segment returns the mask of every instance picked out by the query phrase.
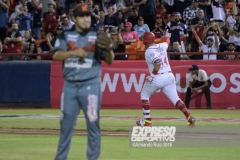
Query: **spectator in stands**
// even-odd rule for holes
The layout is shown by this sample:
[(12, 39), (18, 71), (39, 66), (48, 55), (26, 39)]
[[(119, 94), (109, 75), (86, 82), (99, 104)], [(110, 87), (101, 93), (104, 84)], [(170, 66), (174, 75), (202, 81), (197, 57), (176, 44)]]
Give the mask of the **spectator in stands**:
[[(41, 17), (43, 17), (44, 13), (49, 11), (49, 4), (52, 4), (55, 8), (56, 6), (56, 4), (54, 0), (39, 0), (39, 3), (43, 4), (42, 5), (42, 13)], [(70, 1), (72, 0), (66, 0), (66, 2)]]
[(0, 40), (3, 42), (6, 37), (7, 33), (8, 21), (8, 14), (10, 6), (10, 0), (0, 0), (0, 38), (1, 38)]
[(188, 38), (188, 34), (187, 27), (184, 23), (180, 22), (181, 18), (181, 14), (179, 12), (175, 12), (174, 17), (175, 15), (175, 17), (174, 21), (170, 21), (170, 24), (166, 25), (166, 26), (165, 30), (169, 32), (170, 34), (171, 32), (171, 36), (170, 41), (172, 45), (174, 43), (172, 42), (178, 41), (180, 44), (180, 37), (184, 38)]
[(100, 9), (98, 2), (97, 4), (95, 0), (94, 2), (95, 2), (94, 7), (99, 13)]
[(50, 3), (49, 5), (48, 3), (48, 12), (45, 12), (43, 16), (42, 23), (42, 28), (45, 33), (49, 33), (47, 32), (53, 33), (55, 32), (57, 27), (59, 24), (59, 18), (58, 14), (54, 11), (54, 4)]
[(40, 42), (42, 43), (38, 46), (41, 48), (42, 53), (52, 53), (54, 48), (53, 45), (54, 47), (55, 42), (54, 41), (54, 37), (52, 33), (48, 33), (46, 36), (46, 41)]
[(214, 18), (217, 23), (218, 21), (218, 25), (221, 27), (223, 27), (224, 26), (226, 17), (224, 9), (225, 5), (225, 0), (213, 0), (212, 3), (212, 8), (213, 16), (213, 20)]
[(228, 44), (228, 50), (224, 51), (229, 53), (233, 52), (231, 53), (236, 53), (231, 55), (229, 54), (225, 55), (224, 58), (224, 59), (231, 60), (238, 60), (239, 58), (239, 53), (238, 55), (235, 51), (236, 47), (235, 48), (235, 43), (229, 42), (228, 42), (227, 46)]
[(22, 11), (23, 6), (25, 6), (29, 7), (31, 4), (31, 2), (27, 0), (20, 0), (18, 5), (16, 7), (20, 10)]
[(8, 21), (10, 24), (15, 23), (19, 24), (19, 21), (17, 20), (16, 19), (19, 14), (20, 14), (20, 9), (19, 11), (18, 7), (15, 7), (15, 10), (11, 15)]
[[(4, 41), (4, 44), (6, 44), (8, 48), (8, 53), (16, 53), (21, 54), (22, 52), (22, 37), (19, 31), (18, 30), (18, 24), (14, 23), (12, 25), (12, 32), (9, 32), (7, 36)], [(21, 56), (8, 56), (7, 60), (19, 60)]]
[(67, 16), (70, 21), (74, 22), (73, 19), (73, 8), (70, 8), (68, 12), (68, 16)]
[(136, 8), (132, 8), (131, 10), (132, 14), (130, 17), (129, 16), (127, 21), (132, 23), (133, 27), (134, 26), (138, 23), (138, 18), (139, 18), (137, 9)]
[[(171, 49), (168, 50), (168, 52), (180, 52), (180, 45), (178, 41), (174, 41), (176, 42), (173, 42), (173, 44), (171, 48)], [(180, 55), (170, 55), (170, 60), (180, 60)]]
[(98, 26), (98, 21), (100, 18), (100, 16), (98, 10), (95, 8), (93, 8), (93, 1), (92, 0), (88, 0), (87, 4), (88, 6), (88, 10), (91, 11), (91, 28), (95, 30), (99, 29), (98, 28), (98, 27), (97, 24)]
[[(222, 27), (221, 30), (223, 34), (222, 37), (220, 34), (220, 43), (218, 52), (224, 52), (228, 51), (228, 47), (227, 45), (229, 41), (228, 42), (229, 37), (228, 32), (228, 28), (226, 27)], [(224, 55), (217, 55), (217, 59), (224, 59)]]
[[(190, 28), (194, 28), (197, 34), (200, 39), (203, 39), (203, 33), (204, 31), (207, 27), (207, 21), (204, 17), (204, 11), (201, 9), (199, 9), (197, 13), (197, 17), (192, 19), (191, 21), (191, 25)], [(189, 37), (190, 41), (188, 42), (192, 42), (195, 43), (195, 44), (198, 48), (198, 43), (194, 37), (194, 35), (191, 35), (193, 36)]]
[(116, 4), (117, 0), (102, 0), (102, 7), (104, 11), (105, 15), (109, 14), (109, 8), (111, 5), (112, 10), (112, 14), (114, 14), (117, 10)]
[(35, 42), (34, 41), (30, 43), (28, 47), (24, 52), (25, 53), (24, 56), (21, 57), (22, 60), (40, 60), (40, 56), (28, 56), (28, 54), (37, 54), (37, 46)]
[(133, 7), (139, 7), (139, 16), (143, 17), (143, 18), (145, 22), (145, 24), (147, 24), (151, 31), (152, 30), (155, 28), (155, 23), (156, 9), (155, 0), (134, 0)]
[(157, 14), (156, 17), (155, 29), (150, 32), (153, 32), (155, 34), (155, 38), (159, 38), (164, 36), (164, 30), (166, 26), (165, 27), (164, 19), (160, 16), (162, 15)]
[(117, 30), (118, 24), (119, 26), (118, 21), (118, 19), (116, 15), (114, 13), (114, 8), (112, 6), (108, 6), (108, 13), (109, 14), (105, 15), (104, 20), (104, 24), (106, 28), (104, 30), (106, 31), (108, 28), (108, 32), (111, 32), (111, 29), (114, 28), (116, 28), (113, 30)]
[(102, 32), (103, 30), (104, 32), (104, 15), (105, 17), (104, 12), (103, 10), (100, 10), (100, 18), (98, 24), (98, 31)]
[[(202, 9), (204, 13), (204, 19), (208, 20), (212, 17), (213, 17), (213, 15), (211, 5), (211, 0), (199, 0), (199, 6), (198, 4), (199, 9)], [(208, 18), (209, 16), (210, 18)]]
[(63, 30), (62, 26), (60, 24), (57, 28), (55, 39), (55, 40), (62, 34)]
[(143, 34), (146, 32), (150, 32), (150, 30), (147, 24), (144, 24), (144, 20), (143, 17), (140, 16), (138, 19), (138, 23), (133, 27), (134, 29), (137, 33), (139, 38), (141, 39)]
[(38, 0), (32, 0), (31, 2), (31, 6), (29, 7), (29, 11), (31, 14), (31, 28), (32, 34), (35, 39), (41, 39), (41, 25), (42, 27), (41, 20), (42, 8), (42, 4), (38, 2), (40, 1)]
[(197, 13), (199, 9), (198, 6), (198, 4), (199, 0), (192, 0), (191, 5), (184, 10), (183, 15), (183, 20), (184, 20), (188, 30), (189, 37), (193, 36), (192, 35), (192, 33), (190, 27), (192, 19), (196, 18), (197, 17)]
[[(125, 18), (127, 19), (132, 16), (133, 3), (129, 0), (126, 2), (126, 7), (127, 7), (125, 11), (126, 11), (125, 14)], [(133, 24), (133, 26), (134, 26), (134, 25)]]
[(126, 4), (127, 0), (117, 0), (117, 8), (121, 8), (122, 11), (126, 10), (127, 8)]
[(116, 12), (116, 16), (118, 17), (118, 26), (122, 25), (124, 27), (125, 22), (126, 24), (126, 20), (124, 14), (122, 10)]
[[(65, 4), (66, 0), (58, 0), (58, 4), (57, 4), (59, 12), (60, 10), (60, 15), (64, 14), (66, 10), (64, 9), (66, 9)], [(67, 13), (67, 12), (66, 11), (66, 13)]]
[[(198, 52), (199, 50), (195, 43), (191, 42), (187, 44), (186, 47), (186, 52)], [(198, 60), (203, 59), (202, 56), (203, 55), (188, 54), (189, 59), (194, 60)]]
[(19, 20), (19, 31), (22, 36), (23, 37), (24, 37), (25, 31), (26, 30), (30, 30), (31, 28), (31, 23), (30, 25), (31, 17), (31, 13), (28, 12), (28, 9), (26, 5), (24, 6), (22, 6), (22, 10), (20, 14), (17, 16), (16, 20)]
[(216, 33), (218, 42), (219, 45), (220, 43), (220, 36), (224, 35), (223, 34), (218, 24), (212, 17), (210, 20), (209, 26), (205, 29), (203, 33), (204, 37), (206, 37), (206, 39), (211, 38), (215, 41), (214, 34), (215, 33)]
[(125, 25), (125, 31), (121, 32), (121, 31), (120, 29), (121, 35), (120, 45), (121, 43), (122, 45), (122, 42), (126, 44), (130, 44), (137, 41), (138, 40), (139, 40), (137, 32), (132, 29), (132, 25), (131, 22), (127, 22)]
[(236, 23), (233, 28), (233, 29), (229, 27), (228, 26), (228, 30), (230, 34), (229, 41), (235, 43), (236, 47), (236, 52), (240, 52), (240, 11), (236, 16)]
[[(194, 28), (192, 28), (192, 31), (196, 39), (199, 44), (199, 48), (200, 47), (202, 52), (205, 53), (212, 52), (216, 52), (214, 53), (218, 52), (219, 44), (219, 42), (217, 38), (217, 34), (218, 33), (214, 32), (213, 31), (214, 39), (212, 37), (208, 37), (207, 40), (207, 45), (203, 44), (201, 40), (198, 36)], [(203, 56), (203, 60), (216, 60), (217, 58), (216, 54), (211, 54), (207, 55), (208, 54), (204, 55)]]
[(22, 44), (23, 48), (22, 49), (23, 53), (25, 53), (27, 49), (28, 49), (31, 42), (35, 42), (34, 38), (32, 38), (32, 35), (30, 30), (26, 30), (24, 36), (22, 40)]
[(60, 26), (61, 26), (63, 30), (70, 30), (73, 26), (75, 23), (69, 20), (67, 16), (65, 15), (67, 14), (63, 14), (61, 18), (61, 22)]

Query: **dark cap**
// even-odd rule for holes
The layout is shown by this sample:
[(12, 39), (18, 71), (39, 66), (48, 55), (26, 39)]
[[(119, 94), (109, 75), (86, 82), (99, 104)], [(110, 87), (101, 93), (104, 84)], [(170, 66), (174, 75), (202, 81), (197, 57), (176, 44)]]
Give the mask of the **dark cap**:
[(215, 40), (211, 37), (209, 37), (208, 39), (207, 37), (207, 42), (209, 40), (213, 41)]
[(193, 64), (188, 70), (190, 71), (197, 70), (199, 69), (197, 65)]
[(73, 8), (73, 13), (74, 17), (81, 16), (86, 16), (84, 15), (90, 16), (91, 14), (90, 10), (89, 12), (87, 7), (88, 6), (79, 4), (77, 5)]

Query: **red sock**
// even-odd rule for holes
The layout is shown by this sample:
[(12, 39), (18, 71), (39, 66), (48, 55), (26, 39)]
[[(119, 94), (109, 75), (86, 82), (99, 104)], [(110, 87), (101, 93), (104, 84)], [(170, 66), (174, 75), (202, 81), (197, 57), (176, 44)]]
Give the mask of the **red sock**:
[(146, 120), (150, 120), (151, 122), (150, 111), (150, 104), (149, 100), (142, 100), (143, 112), (144, 117)]
[(176, 107), (180, 109), (186, 117), (187, 119), (190, 115), (190, 114), (187, 108), (186, 107), (186, 106), (183, 101), (179, 100), (178, 100), (176, 104)]

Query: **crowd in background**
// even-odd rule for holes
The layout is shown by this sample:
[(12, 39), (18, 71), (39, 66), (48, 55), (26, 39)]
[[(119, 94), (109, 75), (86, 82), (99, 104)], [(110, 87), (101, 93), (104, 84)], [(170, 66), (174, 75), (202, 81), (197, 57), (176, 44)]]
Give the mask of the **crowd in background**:
[[(114, 45), (114, 52), (126, 52), (126, 46), (141, 41), (143, 33), (151, 31), (155, 34), (156, 39), (163, 39), (167, 33), (171, 35), (171, 45), (168, 52), (186, 52), (186, 54), (180, 55), (171, 55), (170, 60), (193, 59), (212, 59), (240, 59), (240, 55), (236, 53), (240, 51), (240, 12), (239, 10), (240, 0), (233, 0), (229, 1), (223, 0), (84, 0), (4, 0), (0, 0), (0, 53), (18, 53), (20, 55), (8, 56), (6, 60), (32, 60), (51, 59), (51, 56), (28, 56), (27, 53), (52, 53), (54, 48), (54, 44), (57, 37), (65, 30), (71, 29), (74, 25), (73, 7), (79, 4), (85, 4), (88, 10), (92, 12), (91, 17), (91, 28), (100, 32), (106, 32), (111, 35)], [(214, 54), (208, 55), (195, 55), (187, 54), (187, 52), (234, 52), (232, 55), (218, 55)], [(128, 56), (116, 56), (116, 59), (128, 59)]]

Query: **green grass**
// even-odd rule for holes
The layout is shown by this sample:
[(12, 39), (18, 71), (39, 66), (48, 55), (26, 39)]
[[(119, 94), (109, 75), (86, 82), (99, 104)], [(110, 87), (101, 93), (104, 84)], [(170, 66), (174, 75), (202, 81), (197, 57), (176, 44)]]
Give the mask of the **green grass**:
[[(228, 160), (238, 160), (239, 156), (240, 148), (130, 148), (128, 142), (128, 138), (122, 137), (102, 137), (101, 153), (100, 160)], [(54, 159), (55, 154), (58, 141), (58, 136), (48, 135), (20, 135), (18, 134), (14, 135), (10, 134), (10, 135), (1, 134), (0, 141), (0, 160), (47, 160)], [(68, 160), (85, 160), (86, 146), (86, 137), (82, 136), (73, 136), (73, 137)]]
[[(59, 118), (1, 118), (0, 128), (15, 128), (44, 129), (59, 129)], [(197, 118), (229, 118), (240, 119), (240, 110), (191, 110), (192, 115), (193, 115)], [(135, 125), (135, 120), (129, 120), (107, 119), (102, 118), (100, 122), (102, 130), (119, 131), (120, 130), (124, 131), (128, 131), (130, 127)], [(34, 110), (0, 110), (0, 115), (17, 115), (21, 114), (28, 115), (32, 115), (45, 114), (59, 116), (60, 114), (60, 110), (54, 109), (55, 110), (45, 109), (46, 110), (40, 109)], [(132, 117), (138, 116), (139, 118), (143, 115), (141, 110), (101, 110), (101, 115), (108, 116), (125, 116)], [(165, 118), (172, 117), (184, 118), (183, 114), (178, 110), (151, 110), (151, 117)], [(221, 126), (219, 125), (239, 126), (239, 123), (233, 122), (227, 122), (223, 121), (217, 122), (208, 122), (200, 120), (196, 121), (198, 126)], [(158, 126), (161, 125), (172, 125), (183, 126), (187, 125), (187, 121), (169, 121), (153, 120), (153, 124)], [(85, 120), (83, 119), (78, 119), (76, 127), (77, 130), (86, 130)], [(79, 115), (83, 115), (82, 113)], [(135, 119), (138, 120), (138, 118)]]
[[(239, 156), (240, 148), (133, 148), (129, 147), (129, 137), (106, 137), (102, 136), (101, 153), (100, 160), (178, 160), (238, 160)], [(0, 160), (49, 160), (54, 158), (58, 141), (58, 135), (35, 135), (13, 134), (0, 134)], [(4, 128), (11, 129), (11, 128), (30, 129), (59, 129), (59, 118), (0, 118), (0, 130)], [(227, 118), (240, 119), (240, 110), (190, 110), (191, 113), (198, 118)], [(86, 160), (86, 136), (73, 136), (71, 147), (68, 160)], [(109, 131), (128, 131), (130, 126), (135, 126), (135, 120), (128, 120), (106, 119), (102, 118), (101, 121), (101, 129)], [(21, 114), (28, 115), (47, 114), (60, 116), (60, 109), (34, 109), (26, 110), (28, 109), (12, 110), (8, 109), (6, 110), (0, 110), (0, 115), (12, 115)], [(101, 110), (101, 115), (108, 116), (128, 116), (130, 117), (135, 116), (142, 117), (142, 109), (137, 110)], [(151, 116), (161, 118), (176, 117), (183, 118), (182, 113), (178, 110), (162, 110), (151, 110)], [(221, 121), (217, 122), (206, 122), (201, 120), (197, 122), (197, 126), (240, 126), (240, 122), (225, 122)], [(164, 120), (164, 121), (153, 121), (154, 125), (174, 125), (183, 126), (187, 125), (187, 122), (174, 120), (168, 121)], [(85, 130), (85, 119), (78, 119), (76, 127), (77, 130)]]
[[(205, 110), (189, 110), (194, 116), (198, 117), (202, 117), (202, 118), (206, 117), (215, 118), (239, 118), (240, 110), (207, 110), (203, 109)], [(9, 115), (18, 114), (24, 114), (28, 115), (37, 114), (43, 114), (60, 115), (60, 109), (29, 109), (31, 110), (23, 109), (18, 110), (14, 109), (10, 109), (2, 110), (0, 108), (0, 115), (9, 114)], [(142, 115), (142, 111), (140, 107), (139, 110), (108, 110), (102, 109), (101, 111), (101, 115), (111, 116), (115, 115), (120, 116), (140, 116)], [(159, 109), (157, 110), (155, 109), (150, 111), (152, 116), (163, 117), (181, 117), (182, 115), (180, 111), (176, 109), (177, 110), (165, 110)], [(79, 115), (83, 115), (82, 111)]]

